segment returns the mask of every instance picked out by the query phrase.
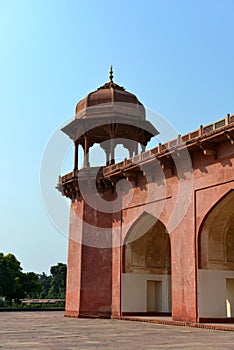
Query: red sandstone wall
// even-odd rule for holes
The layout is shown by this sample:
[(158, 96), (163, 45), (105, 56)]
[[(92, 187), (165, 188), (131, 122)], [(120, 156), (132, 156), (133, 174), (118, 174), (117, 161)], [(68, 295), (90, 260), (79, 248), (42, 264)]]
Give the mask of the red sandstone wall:
[[(147, 178), (138, 176), (137, 187), (123, 195), (123, 208), (122, 213), (110, 214), (98, 212), (82, 202), (72, 203), (71, 210), (68, 267), (68, 276), (66, 310), (66, 314), (71, 316), (98, 315), (111, 315), (115, 317), (120, 316), (121, 304), (121, 285), (122, 251), (116, 242), (123, 242), (131, 227), (144, 211), (149, 213), (160, 219), (168, 229), (171, 241), (172, 277), (172, 311), (173, 319), (193, 322), (197, 321), (197, 238), (200, 226), (207, 212), (224, 194), (234, 186), (233, 170), (234, 166), (233, 147), (228, 141), (217, 146), (217, 159), (204, 156), (201, 150), (194, 152), (192, 156), (193, 173), (184, 169), (165, 169), (164, 175), (158, 165), (150, 170)], [(112, 234), (107, 233), (103, 240), (114, 242), (112, 250), (79, 245), (87, 235), (94, 236), (94, 241), (100, 239), (98, 227), (113, 228)], [(182, 219), (176, 227), (171, 219), (173, 213), (175, 222), (180, 215)], [(178, 168), (180, 163), (177, 161)], [(120, 231), (120, 222), (122, 226)], [(87, 223), (92, 226), (85, 225)]]
[[(164, 186), (154, 181), (147, 186), (147, 195), (144, 191), (140, 192), (141, 180), (138, 181), (138, 186), (135, 190), (131, 204), (131, 208), (126, 208), (123, 212), (123, 221), (125, 225), (122, 229), (123, 241), (132, 224), (132, 218), (136, 219), (145, 211), (159, 218), (166, 227), (170, 226), (170, 218), (177, 201), (179, 192), (182, 199), (181, 206), (177, 203), (176, 211), (179, 216), (182, 211), (182, 220), (178, 226), (172, 230), (169, 230), (171, 240), (172, 276), (172, 314), (174, 320), (181, 320), (191, 322), (197, 321), (197, 238), (200, 226), (206, 214), (213, 205), (228, 191), (234, 187), (234, 171), (233, 146), (229, 141), (218, 144), (217, 151), (217, 158), (204, 156), (201, 150), (194, 152), (192, 162), (194, 171), (190, 205), (186, 208), (186, 213), (183, 213), (183, 206), (186, 202), (186, 195), (189, 201), (189, 186), (186, 190), (186, 182), (191, 176), (190, 172), (185, 172), (184, 177), (178, 181), (178, 176), (172, 176), (167, 179)], [(149, 202), (149, 197), (151, 203), (147, 205), (137, 206), (143, 202)], [(180, 190), (178, 188), (179, 184), (185, 187)]]
[(68, 260), (67, 295), (66, 296), (66, 315), (75, 317), (82, 316), (110, 316), (112, 309), (112, 251), (111, 247), (112, 243), (112, 235), (111, 231), (112, 223), (112, 214), (99, 212), (92, 208), (82, 200), (71, 205), (70, 230)]

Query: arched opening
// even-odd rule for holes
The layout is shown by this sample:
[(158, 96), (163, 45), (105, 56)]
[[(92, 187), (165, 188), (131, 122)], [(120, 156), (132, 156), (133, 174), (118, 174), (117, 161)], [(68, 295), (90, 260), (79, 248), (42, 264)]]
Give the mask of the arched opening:
[(199, 234), (198, 247), (198, 314), (200, 319), (205, 318), (219, 318), (234, 319), (234, 209), (234, 191), (231, 191), (223, 197), (217, 203), (208, 213), (201, 226)]
[(122, 144), (118, 144), (115, 149), (115, 163), (121, 162), (122, 161), (126, 158), (127, 159), (130, 157), (129, 152)]
[(171, 312), (171, 258), (170, 239), (166, 229), (162, 222), (149, 214), (144, 213), (131, 228), (126, 237), (123, 252), (122, 288), (122, 314), (162, 314)]
[(90, 147), (89, 151), (89, 155), (90, 167), (103, 166), (106, 164), (106, 159), (104, 150), (101, 148), (99, 144), (95, 143), (92, 147)]

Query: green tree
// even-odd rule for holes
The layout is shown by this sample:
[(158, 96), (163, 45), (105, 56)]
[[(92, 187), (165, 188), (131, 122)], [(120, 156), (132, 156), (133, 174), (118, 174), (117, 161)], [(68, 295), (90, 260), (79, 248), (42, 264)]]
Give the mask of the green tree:
[(32, 272), (28, 272), (23, 274), (22, 282), (22, 286), (24, 291), (25, 296), (31, 298), (37, 298), (39, 297), (42, 290), (42, 286), (39, 280), (39, 276), (36, 273)]
[(20, 263), (13, 254), (8, 254), (4, 256), (4, 254), (0, 252), (0, 294), (4, 297), (5, 297), (7, 301), (12, 302), (12, 299), (16, 299), (17, 302), (22, 296), (23, 298), (24, 294), (24, 293), (22, 285), (22, 274), (23, 276), (22, 269)]
[(50, 270), (51, 275), (47, 276), (45, 273), (39, 274), (32, 272), (23, 273), (20, 263), (13, 254), (8, 254), (4, 256), (4, 254), (0, 252), (0, 296), (3, 297), (11, 304), (13, 299), (19, 303), (21, 299), (26, 297), (29, 298), (49, 298), (64, 299), (66, 290), (66, 276), (67, 268), (66, 264), (60, 263), (51, 267)]
[(27, 297), (34, 297), (38, 296), (41, 290), (41, 286), (38, 280), (38, 276), (33, 272), (23, 273), (19, 262), (13, 254), (8, 254), (4, 256), (4, 254), (0, 252), (0, 295), (5, 298), (11, 305), (13, 298), (18, 304), (21, 298)]
[(39, 283), (41, 284), (41, 290), (40, 297), (45, 299), (49, 297), (48, 296), (51, 284), (52, 277), (50, 274), (49, 276), (47, 275), (43, 272), (43, 273), (38, 275), (39, 279)]
[(60, 263), (56, 264), (58, 265), (51, 266), (50, 271), (52, 276), (50, 284), (50, 288), (48, 294), (48, 298), (59, 298), (63, 299), (65, 298), (66, 288), (66, 280), (67, 268), (66, 264)]

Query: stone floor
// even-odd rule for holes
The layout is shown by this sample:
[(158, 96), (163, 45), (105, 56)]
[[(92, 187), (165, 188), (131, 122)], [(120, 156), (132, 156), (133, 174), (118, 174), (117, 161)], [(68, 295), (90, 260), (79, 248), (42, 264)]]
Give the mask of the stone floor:
[(163, 317), (158, 316), (152, 317), (154, 316), (125, 316), (121, 318), (124, 320), (136, 321), (147, 322), (158, 324), (168, 325), (175, 326), (183, 326), (199, 328), (212, 329), (218, 330), (233, 331), (234, 333), (234, 324), (232, 323), (189, 323), (182, 321), (174, 321), (173, 322), (172, 317), (167, 317), (163, 316)]
[(53, 349), (60, 350), (73, 349), (86, 350), (102, 349), (153, 350), (168, 349), (172, 350), (179, 349), (185, 349), (189, 350), (196, 349), (234, 349), (234, 332), (196, 328), (164, 325), (145, 322), (118, 320), (84, 319), (79, 319), (63, 318), (63, 312), (0, 312), (0, 349), (8, 350), (21, 349), (27, 350), (32, 349)]

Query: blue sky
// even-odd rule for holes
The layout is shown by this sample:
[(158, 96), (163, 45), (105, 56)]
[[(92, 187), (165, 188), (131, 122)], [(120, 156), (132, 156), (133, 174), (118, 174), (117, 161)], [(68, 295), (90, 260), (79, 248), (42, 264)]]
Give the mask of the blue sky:
[[(67, 239), (53, 224), (45, 211), (42, 199), (39, 180), (41, 160), (45, 149), (55, 130), (73, 115), (76, 103), (88, 93), (107, 81), (110, 63), (114, 68), (114, 80), (136, 95), (147, 107), (160, 113), (182, 134), (198, 128), (200, 124), (208, 124), (224, 117), (226, 113), (234, 113), (234, 31), (233, 26), (234, 0), (207, 0), (190, 1), (154, 0), (138, 1), (129, 0), (114, 2), (109, 1), (41, 0), (28, 1), (24, 0), (1, 0), (0, 5), (0, 45), (1, 51), (0, 78), (0, 109), (2, 126), (0, 141), (1, 163), (1, 208), (0, 250), (5, 253), (12, 252), (20, 260), (25, 271), (48, 272), (50, 266), (61, 261), (66, 263), (67, 251)], [(64, 218), (66, 222), (69, 208), (68, 204)], [(55, 191), (53, 185), (50, 191)]]

